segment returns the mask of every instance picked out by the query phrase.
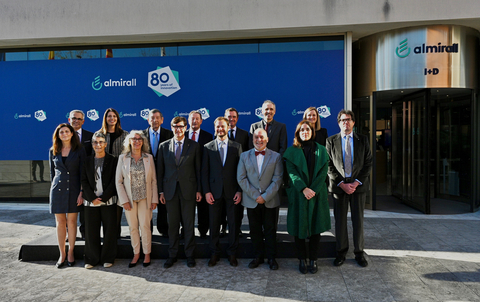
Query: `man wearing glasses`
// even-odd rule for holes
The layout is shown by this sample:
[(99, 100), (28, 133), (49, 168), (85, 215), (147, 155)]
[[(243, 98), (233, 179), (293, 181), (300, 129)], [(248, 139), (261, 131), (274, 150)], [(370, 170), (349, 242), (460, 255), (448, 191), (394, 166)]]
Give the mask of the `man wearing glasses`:
[(326, 142), (326, 148), (330, 158), (328, 174), (330, 179), (329, 190), (332, 194), (334, 199), (334, 209), (336, 240), (336, 247), (337, 253), (336, 258), (333, 262), (335, 266), (340, 266), (344, 263), (348, 248), (347, 216), (349, 204), (350, 204), (353, 233), (355, 259), (360, 266), (365, 267), (369, 264), (364, 256), (364, 242), (363, 219), (366, 197), (366, 193), (369, 189), (368, 179), (372, 164), (372, 155), (367, 137), (353, 132), (353, 127), (355, 123), (355, 117), (353, 111), (341, 109), (337, 117), (337, 121), (340, 128), (341, 132), (328, 138)]
[(177, 260), (179, 244), (179, 231), (181, 218), (183, 218), (183, 225), (185, 237), (185, 253), (187, 257), (187, 267), (194, 267), (196, 263), (194, 257), (195, 242), (194, 233), (195, 207), (196, 203), (201, 201), (202, 197), (201, 192), (201, 181), (200, 177), (201, 169), (200, 145), (185, 135), (187, 121), (184, 117), (178, 116), (172, 119), (171, 128), (175, 136), (159, 145), (157, 159), (157, 182), (160, 202), (166, 205), (168, 215), (169, 257), (164, 264), (164, 268), (170, 268)]
[[(75, 109), (71, 111), (69, 115), (68, 122), (74, 129), (78, 136), (81, 143), (85, 149), (87, 157), (93, 154), (93, 150), (91, 141), (92, 139), (93, 133), (82, 128), (85, 121), (85, 115), (83, 111)], [(78, 207), (79, 209), (79, 218), (80, 224), (79, 228), (81, 235), (82, 239), (85, 240), (85, 223), (84, 206), (82, 205)]]

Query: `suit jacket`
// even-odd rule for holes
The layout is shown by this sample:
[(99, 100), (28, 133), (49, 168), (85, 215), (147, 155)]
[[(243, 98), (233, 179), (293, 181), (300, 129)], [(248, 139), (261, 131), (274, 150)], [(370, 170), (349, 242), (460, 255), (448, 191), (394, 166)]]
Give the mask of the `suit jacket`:
[(239, 143), (242, 147), (242, 151), (244, 152), (249, 150), (250, 149), (249, 144), (249, 136), (248, 132), (242, 129), (238, 128), (238, 126), (237, 126), (235, 134), (235, 138), (234, 141)]
[[(172, 131), (164, 128), (162, 127), (160, 127), (160, 140), (158, 144), (158, 146), (165, 141), (169, 139), (173, 138), (174, 135)], [(154, 155), (153, 154), (153, 149), (151, 144), (150, 135), (150, 131), (149, 131), (151, 127), (150, 127), (142, 131), (147, 138), (150, 149), (150, 154)], [(157, 151), (157, 156), (154, 157), (155, 162), (156, 162), (158, 155), (158, 148)]]
[[(118, 197), (118, 205), (122, 206), (128, 202), (133, 207), (131, 184), (130, 172), (130, 168), (131, 158), (125, 156), (128, 154), (121, 154), (118, 160), (118, 163), (116, 171), (116, 186)], [(152, 154), (146, 154), (147, 158), (143, 158), (143, 163), (145, 168), (146, 190), (148, 208), (150, 209), (152, 203), (158, 203), (159, 201), (157, 189), (157, 182), (154, 162)]]
[(233, 199), (234, 195), (241, 190), (237, 182), (237, 168), (242, 148), (240, 144), (231, 140), (228, 140), (226, 159), (224, 165), (222, 164), (219, 150), (217, 140), (213, 140), (204, 146), (202, 166), (202, 187), (204, 193), (212, 193), (215, 200), (221, 198), (223, 192), (226, 199)]
[(283, 182), (283, 169), (282, 158), (279, 153), (273, 151), (267, 148), (260, 174), (258, 171), (258, 167), (255, 154), (255, 148), (241, 154), (237, 172), (237, 180), (243, 191), (242, 200), (242, 205), (248, 208), (255, 208), (257, 205), (256, 199), (261, 195), (265, 201), (265, 206), (268, 208), (272, 208), (280, 206), (280, 199), (278, 192)]
[[(201, 129), (200, 128), (199, 137), (197, 143), (199, 144), (201, 151), (202, 152), (203, 152), (203, 148), (205, 144), (213, 140), (213, 135), (210, 133)], [(185, 134), (186, 138), (190, 138), (189, 134), (191, 130), (190, 128), (189, 130), (187, 130)]]
[[(268, 138), (269, 140), (267, 144), (267, 148), (273, 151), (278, 152), (282, 157), (287, 147), (287, 134), (286, 125), (277, 121), (273, 120), (270, 125), (267, 132)], [(249, 148), (252, 149), (253, 147), (253, 134), (256, 129), (260, 128), (264, 129), (263, 121), (258, 121), (260, 122), (253, 123), (250, 128), (250, 133)]]
[[(367, 137), (361, 134), (353, 133), (353, 150), (354, 148), (352, 174), (351, 178), (359, 180), (363, 185), (358, 186), (355, 192), (361, 193), (366, 192), (369, 188), (369, 175), (372, 165), (372, 155)], [(336, 194), (342, 194), (346, 193), (337, 185), (345, 179), (342, 146), (342, 138), (340, 133), (339, 133), (328, 138), (326, 142), (326, 148), (330, 158), (329, 164), (328, 175), (330, 179), (329, 192)]]
[(201, 192), (201, 161), (200, 148), (199, 144), (189, 139), (185, 136), (184, 144), (178, 166), (176, 163), (175, 156), (175, 142), (174, 138), (161, 143), (157, 152), (161, 154), (158, 158), (157, 164), (158, 192), (163, 193), (166, 200), (171, 200), (175, 193), (177, 181), (179, 183), (180, 189), (184, 198), (195, 200), (195, 196), (196, 192)]
[(84, 147), (85, 148), (86, 156), (89, 156), (94, 154), (92, 144), (92, 139), (93, 133), (82, 128), (82, 134), (81, 143)]
[(102, 196), (97, 196), (95, 193), (96, 186), (95, 175), (96, 174), (95, 167), (95, 155), (88, 156), (83, 167), (82, 176), (81, 180), (83, 192), (83, 196), (85, 200), (90, 203), (98, 197), (101, 197), (103, 202), (107, 202), (111, 198), (117, 195), (116, 190), (115, 178), (118, 159), (110, 154), (106, 153), (104, 159), (101, 178), (102, 182), (103, 192)]

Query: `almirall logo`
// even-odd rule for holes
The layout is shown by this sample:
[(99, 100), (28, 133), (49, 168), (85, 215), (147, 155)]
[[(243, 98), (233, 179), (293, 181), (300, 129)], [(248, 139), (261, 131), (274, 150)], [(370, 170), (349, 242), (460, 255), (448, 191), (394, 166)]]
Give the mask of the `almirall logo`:
[(157, 67), (157, 70), (151, 71), (148, 74), (148, 87), (150, 88), (160, 97), (164, 95), (168, 97), (174, 93), (181, 89), (179, 85), (179, 76), (177, 71), (171, 70), (169, 66), (165, 67)]
[(92, 88), (95, 90), (100, 90), (103, 86), (100, 79), (100, 76), (97, 76), (92, 83)]
[(399, 45), (396, 49), (396, 53), (398, 57), (403, 58), (407, 57), (410, 53), (411, 49), (408, 46), (408, 38), (404, 39), (406, 40), (401, 41)]
[(46, 112), (42, 110), (39, 110), (34, 113), (35, 118), (39, 121), (43, 121), (47, 119), (46, 114)]

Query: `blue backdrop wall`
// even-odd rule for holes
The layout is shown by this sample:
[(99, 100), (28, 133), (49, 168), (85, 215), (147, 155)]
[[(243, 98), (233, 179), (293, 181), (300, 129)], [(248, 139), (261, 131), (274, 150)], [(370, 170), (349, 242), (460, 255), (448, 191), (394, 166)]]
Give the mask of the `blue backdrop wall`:
[[(48, 151), (52, 143), (52, 134), (58, 123), (67, 122), (69, 110), (78, 109), (88, 113), (83, 129), (94, 131), (100, 129), (104, 111), (111, 106), (121, 113), (121, 123), (125, 130), (148, 128), (145, 112), (156, 107), (163, 113), (165, 120), (163, 126), (169, 128), (170, 121), (176, 114), (185, 116), (192, 110), (204, 108), (209, 117), (204, 120), (201, 128), (213, 133), (213, 122), (216, 117), (223, 115), (226, 108), (235, 107), (240, 113), (238, 126), (248, 131), (251, 124), (259, 120), (257, 110), (266, 98), (275, 102), (277, 109), (275, 120), (286, 123), (288, 131), (288, 141), (291, 146), (296, 124), (302, 119), (303, 111), (310, 106), (323, 107), (325, 117), (320, 120), (330, 135), (339, 131), (335, 116), (344, 105), (344, 50), (326, 50), (320, 51), (192, 56), (66, 60), (0, 62), (0, 95), (2, 106), (0, 124), (3, 130), (0, 134), (0, 160), (37, 160), (48, 159)], [(165, 95), (156, 93), (151, 87), (160, 87), (163, 82)]]

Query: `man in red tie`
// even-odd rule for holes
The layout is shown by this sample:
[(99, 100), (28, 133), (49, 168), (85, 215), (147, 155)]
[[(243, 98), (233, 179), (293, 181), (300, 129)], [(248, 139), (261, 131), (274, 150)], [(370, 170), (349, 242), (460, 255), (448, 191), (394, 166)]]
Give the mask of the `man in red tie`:
[(265, 130), (261, 128), (254, 130), (253, 137), (253, 142), (254, 148), (241, 154), (237, 172), (237, 180), (243, 192), (242, 201), (242, 205), (247, 208), (247, 213), (249, 221), (250, 233), (254, 247), (255, 259), (250, 262), (249, 268), (255, 268), (264, 262), (264, 257), (267, 257), (270, 269), (274, 270), (278, 270), (278, 264), (275, 259), (276, 255), (276, 238), (277, 224), (279, 212), (280, 200), (278, 192), (283, 182), (283, 169), (282, 158), (279, 153), (273, 151), (267, 148), (267, 144), (269, 139)]

